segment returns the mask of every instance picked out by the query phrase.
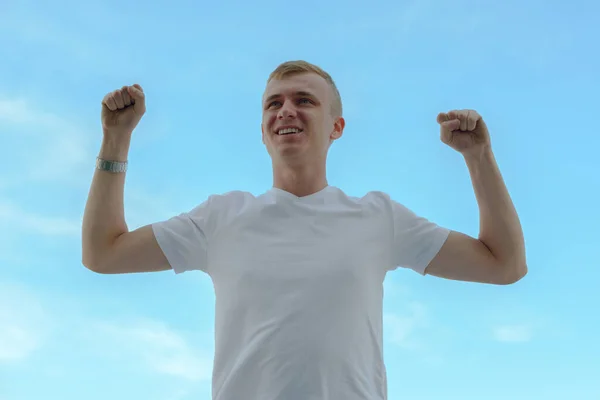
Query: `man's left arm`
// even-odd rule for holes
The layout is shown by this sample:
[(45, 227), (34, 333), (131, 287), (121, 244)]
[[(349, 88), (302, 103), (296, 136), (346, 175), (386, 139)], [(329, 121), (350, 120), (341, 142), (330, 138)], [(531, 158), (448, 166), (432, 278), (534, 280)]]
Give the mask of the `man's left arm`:
[(477, 239), (453, 230), (445, 243), (426, 269), (427, 274), (449, 279), (497, 284), (512, 284), (526, 275), (527, 267), (524, 237), (519, 218), (502, 177), (491, 147), (489, 134), (486, 124), (478, 113), (472, 110), (461, 110), (438, 114), (442, 141), (463, 155), (468, 168), (479, 208), (480, 222), (480, 231)]

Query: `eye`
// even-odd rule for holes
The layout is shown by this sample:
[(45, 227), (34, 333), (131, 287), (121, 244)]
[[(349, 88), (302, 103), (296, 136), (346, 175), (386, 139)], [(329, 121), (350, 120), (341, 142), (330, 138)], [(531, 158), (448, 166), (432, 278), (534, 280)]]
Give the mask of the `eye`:
[(274, 101), (270, 103), (269, 103), (267, 108), (270, 108), (276, 105), (280, 105), (282, 103), (279, 101)]
[(311, 100), (307, 98), (301, 98), (299, 101), (299, 103), (310, 104), (314, 103), (311, 101), (313, 100)]

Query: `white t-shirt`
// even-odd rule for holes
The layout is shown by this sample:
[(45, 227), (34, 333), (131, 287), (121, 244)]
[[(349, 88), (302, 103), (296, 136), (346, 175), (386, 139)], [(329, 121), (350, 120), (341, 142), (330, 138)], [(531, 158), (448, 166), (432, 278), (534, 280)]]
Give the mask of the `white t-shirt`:
[(383, 281), (387, 272), (401, 266), (422, 274), (447, 238), (449, 231), (415, 214), (382, 192), (371, 192), (361, 198), (350, 197), (338, 188), (329, 186), (314, 194), (302, 198), (274, 187), (261, 196), (239, 191), (212, 196), (191, 211), (152, 226), (157, 239), (176, 274), (191, 270), (201, 270), (209, 274), (214, 284), (216, 300), (215, 321), (215, 355), (213, 371), (213, 400), (387, 400), (386, 370), (383, 359), (382, 326)]

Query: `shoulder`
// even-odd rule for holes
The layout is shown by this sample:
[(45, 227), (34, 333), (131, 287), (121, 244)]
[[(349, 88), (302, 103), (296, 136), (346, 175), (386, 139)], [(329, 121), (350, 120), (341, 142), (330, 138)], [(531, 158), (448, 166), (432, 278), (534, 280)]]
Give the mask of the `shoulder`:
[(189, 212), (190, 216), (198, 215), (208, 211), (214, 212), (225, 211), (229, 211), (243, 208), (245, 205), (255, 201), (257, 197), (250, 193), (251, 192), (236, 190), (231, 191), (219, 194), (212, 194), (208, 196), (206, 200), (196, 206)]
[(427, 221), (420, 215), (416, 214), (414, 210), (410, 208), (402, 202), (394, 199), (388, 192), (377, 190), (367, 192), (361, 196), (351, 196), (343, 194), (348, 201), (358, 205), (364, 211), (371, 215), (378, 215), (393, 223), (397, 229), (402, 229), (408, 227), (413, 227), (414, 225)]

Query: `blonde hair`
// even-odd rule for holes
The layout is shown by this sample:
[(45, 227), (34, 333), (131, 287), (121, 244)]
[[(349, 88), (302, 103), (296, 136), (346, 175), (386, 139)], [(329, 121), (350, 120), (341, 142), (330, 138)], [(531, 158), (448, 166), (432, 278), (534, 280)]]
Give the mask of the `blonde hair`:
[(318, 66), (302, 60), (286, 61), (279, 65), (270, 75), (267, 82), (268, 82), (274, 79), (283, 79), (290, 76), (303, 73), (314, 73), (324, 78), (331, 88), (334, 96), (331, 106), (331, 111), (334, 116), (342, 116), (342, 102), (340, 94), (334, 81), (328, 73)]

